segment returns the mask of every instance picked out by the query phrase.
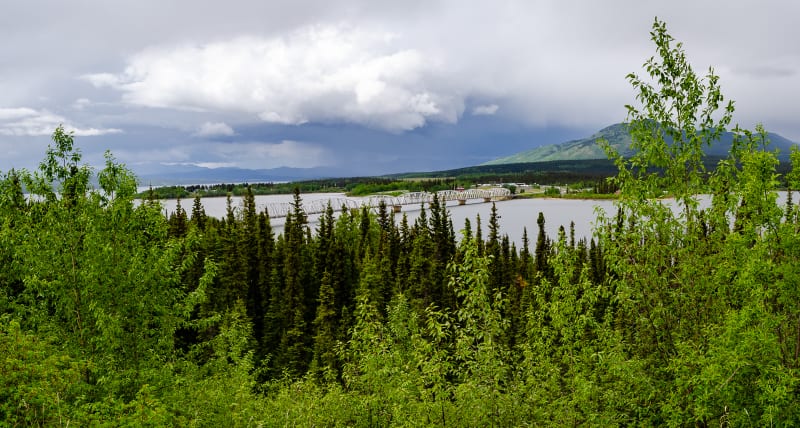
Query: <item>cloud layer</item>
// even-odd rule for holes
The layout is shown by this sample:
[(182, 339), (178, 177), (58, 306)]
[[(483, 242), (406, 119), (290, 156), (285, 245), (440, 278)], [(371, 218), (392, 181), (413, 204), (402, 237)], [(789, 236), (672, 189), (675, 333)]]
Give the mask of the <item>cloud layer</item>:
[[(770, 130), (800, 141), (800, 43), (796, 16), (800, 15), (800, 3), (770, 0), (756, 8), (739, 2), (676, 0), (669, 2), (634, 2), (623, 0), (598, 2), (458, 0), (299, 0), (288, 2), (245, 0), (103, 1), (64, 1), (10, 2), (0, 15), (0, 76), (0, 168), (34, 165), (54, 128), (62, 123), (78, 136), (100, 135), (84, 153), (102, 161), (102, 151), (109, 147), (125, 162), (188, 163), (207, 166), (236, 165), (312, 166), (324, 161), (347, 167), (377, 164), (373, 159), (389, 159), (393, 170), (466, 166), (545, 144), (582, 137), (625, 117), (624, 104), (632, 102), (635, 93), (623, 77), (630, 72), (642, 73), (642, 62), (655, 52), (647, 36), (655, 15), (666, 22), (673, 37), (683, 42), (698, 74), (712, 64), (720, 76), (724, 94), (737, 102), (735, 121), (749, 128), (760, 121)], [(252, 150), (257, 162), (230, 150)], [(742, 21), (766, 31), (742, 31)], [(307, 157), (294, 154), (308, 149)]]
[(476, 116), (490, 116), (496, 114), (500, 107), (496, 104), (490, 104), (488, 105), (481, 105), (477, 106), (472, 109), (472, 114)]
[(194, 135), (200, 137), (208, 137), (231, 136), (235, 135), (234, 130), (230, 126), (225, 123), (221, 122), (204, 122), (200, 127)]
[(65, 118), (59, 115), (50, 112), (46, 110), (37, 110), (24, 107), (18, 108), (0, 108), (0, 135), (11, 136), (42, 136), (51, 135), (56, 127), (63, 125), (65, 130), (72, 133), (76, 136), (95, 136), (113, 134), (123, 132), (119, 129), (109, 128), (77, 127)]
[(344, 26), (316, 26), (300, 29), (285, 37), (268, 38), (242, 37), (208, 44), (150, 48), (131, 57), (124, 71), (118, 74), (102, 73), (85, 75), (85, 79), (97, 87), (111, 87), (124, 93), (123, 100), (131, 104), (149, 107), (244, 113), (269, 123), (295, 125), (309, 122), (328, 123), (344, 122), (397, 132), (418, 128), (430, 121), (454, 123), (464, 110), (464, 98), (435, 86), (435, 81), (440, 78), (436, 60), (415, 49), (405, 49), (396, 45), (392, 34), (366, 31)]

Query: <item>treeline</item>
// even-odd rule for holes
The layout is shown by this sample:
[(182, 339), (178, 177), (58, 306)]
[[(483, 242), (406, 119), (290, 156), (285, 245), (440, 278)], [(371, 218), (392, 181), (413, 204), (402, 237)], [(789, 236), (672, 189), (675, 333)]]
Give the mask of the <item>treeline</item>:
[(304, 193), (327, 192), (342, 192), (348, 185), (355, 186), (351, 182), (359, 182), (366, 179), (354, 178), (341, 178), (339, 179), (311, 180), (292, 183), (284, 182), (277, 183), (273, 182), (259, 183), (223, 183), (203, 185), (186, 185), (166, 186), (151, 188), (140, 193), (136, 196), (140, 198), (176, 199), (180, 198), (185, 199), (198, 195), (202, 197), (225, 197), (230, 195), (243, 197), (248, 190), (256, 195), (291, 194), (295, 188)]
[(443, 190), (451, 190), (457, 187), (469, 187), (474, 183), (453, 178), (428, 178), (430, 179), (412, 180), (403, 180), (385, 179), (378, 181), (360, 183), (354, 186), (347, 188), (347, 194), (353, 196), (364, 196), (379, 193), (404, 192), (435, 192)]
[[(187, 199), (197, 196), (206, 197), (245, 196), (248, 188), (256, 195), (291, 194), (296, 187), (302, 193), (346, 193), (352, 196), (363, 196), (382, 192), (405, 191), (426, 191), (433, 192), (460, 187), (468, 188), (478, 183), (517, 183), (536, 184), (544, 186), (563, 185), (595, 188), (595, 193), (602, 194), (613, 193), (617, 190), (609, 179), (616, 175), (617, 167), (610, 160), (574, 160), (500, 165), (480, 166), (434, 172), (397, 174), (385, 177), (357, 177), (324, 179), (277, 183), (227, 183), (203, 185), (186, 185), (155, 187), (139, 193), (138, 198)], [(780, 188), (787, 188), (786, 175), (791, 168), (791, 163), (781, 162), (775, 167)], [(723, 158), (703, 155), (702, 162), (705, 171), (712, 172)], [(703, 177), (706, 181), (710, 176), (707, 172)]]
[(423, 177), (455, 177), (459, 179), (483, 183), (508, 182), (517, 182), (547, 184), (570, 184), (580, 181), (595, 181), (602, 178), (613, 177), (616, 173), (617, 169), (613, 162), (606, 159), (592, 159), (588, 160), (572, 160), (475, 166), (442, 171), (396, 174), (390, 177), (400, 179), (413, 179)]
[(227, 183), (203, 185), (193, 185), (167, 186), (151, 188), (136, 195), (140, 198), (159, 199), (187, 199), (195, 196), (208, 197), (225, 197), (229, 195), (243, 197), (249, 192), (255, 195), (292, 194), (296, 189), (303, 193), (341, 192), (354, 196), (361, 196), (376, 193), (402, 190), (411, 191), (427, 191), (434, 192), (439, 190), (450, 189), (463, 183), (453, 178), (439, 178), (412, 180), (399, 180), (383, 177), (354, 177), (346, 178), (311, 180), (287, 183)]

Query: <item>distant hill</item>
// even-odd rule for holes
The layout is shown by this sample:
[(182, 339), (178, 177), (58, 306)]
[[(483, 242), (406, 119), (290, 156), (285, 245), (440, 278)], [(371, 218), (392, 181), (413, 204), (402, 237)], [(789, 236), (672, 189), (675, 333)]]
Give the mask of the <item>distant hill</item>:
[[(602, 129), (590, 137), (557, 144), (546, 145), (512, 155), (487, 162), (482, 165), (495, 165), (537, 162), (600, 159), (606, 159), (606, 155), (597, 144), (597, 139), (604, 138), (624, 156), (628, 156), (632, 154), (630, 149), (631, 139), (625, 124), (619, 123)], [(706, 156), (726, 157), (733, 140), (732, 132), (726, 132), (719, 140), (706, 149)], [(770, 147), (779, 149), (779, 159), (783, 161), (788, 160), (790, 146), (798, 144), (775, 133), (767, 133), (770, 141)]]
[(386, 175), (385, 177), (393, 179), (455, 178), (465, 178), (469, 179), (484, 178), (490, 181), (495, 178), (499, 179), (508, 176), (528, 175), (533, 174), (553, 176), (560, 175), (576, 175), (604, 177), (616, 174), (617, 168), (613, 162), (606, 159), (589, 159), (585, 160), (551, 161), (541, 162), (486, 165), (480, 165), (447, 170), (420, 172), (411, 172)]
[(168, 171), (152, 174), (142, 174), (139, 178), (142, 185), (164, 186), (221, 183), (241, 183), (248, 182), (252, 183), (267, 182), (289, 182), (347, 176), (348, 172), (342, 169), (320, 167), (316, 168), (297, 168), (283, 167), (271, 169), (248, 169), (227, 167), (221, 168), (206, 168), (194, 166), (181, 165), (172, 167)]

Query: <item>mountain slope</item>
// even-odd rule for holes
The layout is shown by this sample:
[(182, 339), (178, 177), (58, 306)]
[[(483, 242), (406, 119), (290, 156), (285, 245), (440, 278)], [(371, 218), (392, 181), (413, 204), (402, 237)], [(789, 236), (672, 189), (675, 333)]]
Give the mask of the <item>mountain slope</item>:
[[(631, 139), (625, 124), (619, 123), (602, 129), (590, 137), (557, 144), (546, 145), (512, 155), (487, 162), (482, 165), (496, 165), (518, 163), (573, 160), (605, 159), (606, 155), (597, 144), (597, 139), (604, 138), (624, 156), (628, 156), (632, 153), (630, 147)], [(733, 133), (727, 131), (720, 139), (705, 149), (706, 154), (710, 156), (726, 157), (733, 140)], [(771, 149), (779, 149), (779, 159), (787, 161), (790, 147), (798, 144), (775, 133), (768, 133)]]

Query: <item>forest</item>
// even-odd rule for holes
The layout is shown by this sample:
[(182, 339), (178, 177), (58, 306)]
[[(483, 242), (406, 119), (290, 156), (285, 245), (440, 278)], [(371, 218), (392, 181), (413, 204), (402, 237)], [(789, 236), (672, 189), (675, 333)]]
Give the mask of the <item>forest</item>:
[[(800, 209), (790, 196), (800, 188), (800, 151), (791, 152), (791, 168), (780, 178), (763, 129), (739, 129), (728, 156), (707, 172), (701, 149), (732, 125), (733, 103), (723, 98), (717, 74), (697, 75), (662, 21), (655, 20), (651, 34), (657, 54), (645, 63), (646, 75), (629, 74), (637, 102), (626, 108), (636, 153), (627, 159), (605, 146), (618, 171), (611, 181), (619, 190), (616, 212), (598, 212), (594, 237), (576, 240), (568, 224), (555, 237), (544, 234), (545, 217), (536, 213), (538, 230), (527, 231), (520, 248), (499, 234), (499, 214), (454, 226), (443, 203), (434, 200), (412, 224), (383, 207), (352, 211), (331, 206), (312, 229), (298, 191), (282, 234), (275, 234), (266, 213), (257, 211), (251, 190), (241, 207), (230, 205), (224, 219), (205, 215), (200, 200), (165, 217), (157, 198), (137, 202), (135, 174), (107, 152), (105, 166), (97, 172), (84, 163), (72, 135), (58, 127), (37, 171), (7, 171), (0, 180), (0, 426), (621, 426), (800, 425)], [(776, 202), (779, 179), (785, 180), (791, 193), (786, 203)], [(666, 191), (680, 208), (670, 209), (659, 199)], [(695, 195), (708, 192), (711, 205), (701, 207)]]

